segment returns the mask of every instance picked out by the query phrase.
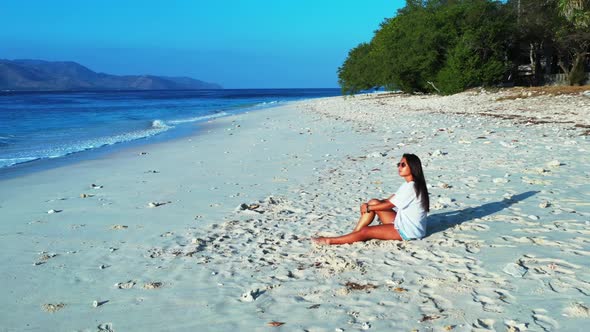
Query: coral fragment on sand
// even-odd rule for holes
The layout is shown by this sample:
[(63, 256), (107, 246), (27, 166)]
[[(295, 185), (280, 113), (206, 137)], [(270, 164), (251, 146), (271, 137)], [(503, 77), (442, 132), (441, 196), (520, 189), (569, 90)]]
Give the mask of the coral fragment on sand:
[(363, 285), (353, 282), (347, 282), (345, 285), (348, 290), (365, 290), (376, 289), (378, 286), (370, 284)]
[(113, 225), (111, 228), (111, 229), (115, 230), (119, 230), (126, 229), (129, 227), (126, 225)]
[(119, 283), (115, 284), (115, 288), (116, 287), (120, 289), (129, 289), (133, 287), (136, 283), (134, 281), (130, 280), (130, 281), (123, 283)]
[(42, 305), (42, 309), (47, 312), (52, 313), (56, 312), (64, 308), (65, 304), (63, 303), (59, 303), (55, 304), (47, 303), (49, 304), (44, 304)]
[(162, 287), (163, 285), (163, 283), (161, 282), (147, 282), (149, 283), (145, 283), (143, 287), (145, 289), (157, 289)]
[(419, 322), (422, 322), (434, 320), (441, 318), (441, 316), (439, 315), (423, 315)]

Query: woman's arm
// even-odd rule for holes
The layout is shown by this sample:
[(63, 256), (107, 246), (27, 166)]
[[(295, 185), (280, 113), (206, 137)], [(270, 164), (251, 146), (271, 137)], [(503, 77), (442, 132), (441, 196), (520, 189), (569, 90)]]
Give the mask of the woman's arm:
[(373, 199), (366, 203), (361, 206), (362, 210), (363, 213), (374, 211), (381, 211), (390, 210), (395, 206), (388, 200), (381, 200)]

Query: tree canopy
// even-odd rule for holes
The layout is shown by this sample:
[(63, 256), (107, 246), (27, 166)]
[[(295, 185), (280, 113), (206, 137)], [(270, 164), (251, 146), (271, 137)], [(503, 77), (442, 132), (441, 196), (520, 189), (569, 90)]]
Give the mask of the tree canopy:
[[(362, 43), (350, 51), (346, 60), (338, 70), (339, 82), (343, 93), (352, 93), (376, 87), (384, 87), (388, 89), (400, 89), (406, 92), (433, 92), (448, 94), (459, 92), (472, 87), (497, 85), (502, 82), (511, 81), (516, 84), (544, 84), (543, 75), (561, 72), (567, 74), (570, 84), (583, 84), (590, 48), (590, 0), (509, 0), (504, 2), (487, 0), (406, 0), (406, 6), (397, 11), (397, 15), (383, 21), (370, 42)], [(520, 75), (521, 68), (529, 68), (526, 75)]]

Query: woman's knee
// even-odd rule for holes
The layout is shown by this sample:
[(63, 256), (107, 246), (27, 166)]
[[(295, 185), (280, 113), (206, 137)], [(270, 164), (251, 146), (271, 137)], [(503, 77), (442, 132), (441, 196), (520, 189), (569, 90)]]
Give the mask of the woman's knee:
[(381, 200), (373, 198), (374, 199), (369, 200), (368, 203), (369, 205), (373, 205), (380, 204), (381, 202)]

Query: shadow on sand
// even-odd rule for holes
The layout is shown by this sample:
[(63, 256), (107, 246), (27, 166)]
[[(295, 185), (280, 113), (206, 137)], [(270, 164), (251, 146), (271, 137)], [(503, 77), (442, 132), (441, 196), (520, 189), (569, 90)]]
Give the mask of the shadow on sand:
[(437, 232), (441, 232), (467, 221), (491, 215), (500, 211), (516, 203), (526, 199), (538, 193), (540, 191), (529, 191), (513, 196), (509, 199), (504, 199), (500, 201), (488, 203), (477, 207), (473, 207), (460, 210), (434, 214), (428, 216), (428, 222), (427, 237)]

